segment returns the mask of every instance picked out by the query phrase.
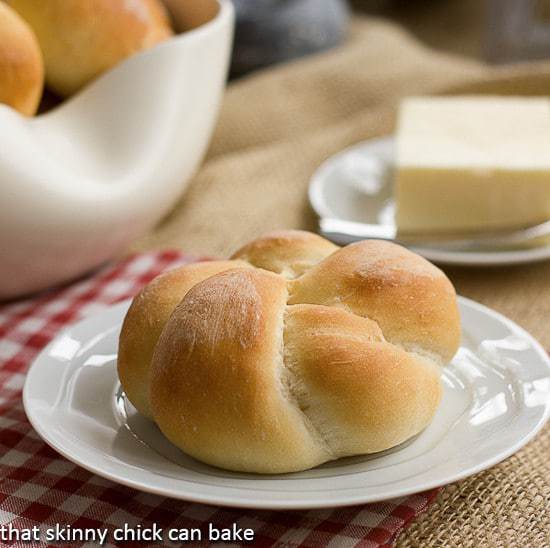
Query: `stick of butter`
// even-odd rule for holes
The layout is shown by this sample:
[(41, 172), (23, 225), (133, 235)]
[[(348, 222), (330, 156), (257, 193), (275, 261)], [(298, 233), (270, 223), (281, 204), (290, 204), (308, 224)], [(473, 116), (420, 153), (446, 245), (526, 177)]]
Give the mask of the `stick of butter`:
[(397, 138), (396, 201), (396, 222), (400, 232), (436, 232), (477, 230), (527, 226), (550, 219), (550, 100), (541, 97), (530, 98), (495, 96), (467, 96), (463, 97), (432, 97), (407, 99), (401, 104)]

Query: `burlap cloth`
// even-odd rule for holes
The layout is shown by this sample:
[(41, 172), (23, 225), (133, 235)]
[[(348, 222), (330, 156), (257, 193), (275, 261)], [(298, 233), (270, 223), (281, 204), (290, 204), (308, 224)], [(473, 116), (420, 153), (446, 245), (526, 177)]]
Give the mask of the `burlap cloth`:
[[(283, 228), (316, 229), (315, 217), (308, 205), (306, 190), (311, 173), (325, 158), (351, 144), (392, 131), (396, 105), (403, 95), (460, 91), (492, 93), (546, 94), (550, 93), (550, 62), (494, 69), (477, 62), (430, 51), (401, 29), (381, 20), (355, 18), (350, 39), (337, 50), (264, 71), (229, 85), (220, 119), (206, 162), (174, 210), (156, 229), (133, 246), (133, 251), (175, 246), (189, 252), (225, 256), (246, 241), (266, 231)], [(494, 468), (445, 488), (434, 505), (400, 536), (398, 546), (550, 546), (550, 427), (546, 427), (527, 447)], [(538, 338), (550, 350), (550, 262), (543, 264), (488, 269), (446, 268), (459, 293), (486, 304), (514, 319)]]

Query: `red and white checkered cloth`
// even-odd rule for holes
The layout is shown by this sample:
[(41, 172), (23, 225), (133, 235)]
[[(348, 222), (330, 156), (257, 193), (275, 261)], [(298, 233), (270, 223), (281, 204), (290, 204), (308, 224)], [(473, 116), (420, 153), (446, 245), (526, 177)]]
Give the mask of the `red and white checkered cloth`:
[[(391, 545), (398, 535), (437, 495), (438, 489), (381, 503), (343, 508), (306, 511), (262, 511), (220, 508), (164, 498), (124, 487), (90, 473), (60, 456), (40, 439), (27, 421), (22, 405), (21, 394), (27, 369), (39, 351), (66, 325), (118, 301), (135, 295), (141, 287), (165, 269), (196, 260), (177, 251), (163, 251), (131, 257), (117, 265), (105, 267), (90, 277), (63, 288), (49, 291), (33, 298), (0, 306), (0, 526), (10, 524), (19, 530), (37, 525), (44, 529), (60, 524), (81, 528), (117, 528), (125, 525), (150, 527), (154, 523), (165, 530), (171, 528), (206, 528), (209, 522), (218, 527), (229, 527), (232, 523), (255, 530), (255, 546), (286, 546), (290, 547), (343, 546), (379, 547)], [(46, 545), (34, 542), (35, 547)]]

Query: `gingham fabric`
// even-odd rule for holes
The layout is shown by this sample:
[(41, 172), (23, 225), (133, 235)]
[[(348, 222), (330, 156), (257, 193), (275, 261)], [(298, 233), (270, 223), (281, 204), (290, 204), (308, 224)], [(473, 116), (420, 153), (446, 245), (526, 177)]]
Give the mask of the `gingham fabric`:
[[(27, 369), (38, 352), (66, 325), (90, 314), (96, 313), (111, 304), (134, 295), (145, 284), (165, 269), (196, 260), (175, 251), (162, 251), (131, 257), (117, 265), (105, 267), (91, 276), (66, 287), (49, 291), (33, 298), (0, 306), (0, 526), (11, 524), (17, 530), (39, 526), (42, 532), (58, 523), (78, 528), (107, 528), (111, 531), (125, 525), (150, 527), (155, 523), (164, 530), (172, 528), (200, 528), (206, 532), (209, 522), (218, 527), (229, 527), (235, 522), (238, 527), (254, 529), (254, 546), (306, 547), (331, 546), (345, 547), (350, 546), (374, 547), (391, 545), (398, 535), (436, 496), (437, 490), (381, 503), (343, 508), (308, 511), (261, 511), (222, 508), (163, 498), (124, 487), (90, 473), (62, 457), (44, 443), (33, 430), (26, 418), (22, 405), (21, 394)], [(46, 541), (14, 543), (13, 546), (46, 546)], [(107, 545), (114, 546), (111, 534)], [(0, 546), (8, 545), (0, 540)]]

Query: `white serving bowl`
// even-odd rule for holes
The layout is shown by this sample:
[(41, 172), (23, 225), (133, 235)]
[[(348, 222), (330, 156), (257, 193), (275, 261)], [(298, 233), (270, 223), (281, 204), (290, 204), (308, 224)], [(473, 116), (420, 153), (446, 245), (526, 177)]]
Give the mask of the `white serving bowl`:
[[(26, 118), (7, 106), (0, 104), (0, 299), (12, 298), (67, 281), (103, 263), (157, 223), (179, 197), (200, 163), (214, 127), (228, 71), (234, 22), (231, 0), (216, 0), (219, 7), (213, 18), (196, 28), (177, 35), (152, 49), (128, 58), (55, 109), (34, 118)], [(189, 0), (165, 0), (177, 28), (182, 21), (179, 10), (190, 5)], [(207, 0), (194, 0), (195, 4), (204, 6)]]

